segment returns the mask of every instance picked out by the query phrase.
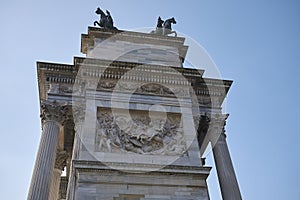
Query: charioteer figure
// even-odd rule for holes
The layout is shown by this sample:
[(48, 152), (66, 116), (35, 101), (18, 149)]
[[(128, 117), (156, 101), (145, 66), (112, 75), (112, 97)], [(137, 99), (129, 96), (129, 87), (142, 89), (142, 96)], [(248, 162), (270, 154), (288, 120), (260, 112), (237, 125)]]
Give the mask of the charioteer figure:
[(176, 21), (174, 17), (171, 18), (166, 20), (165, 21), (160, 18), (162, 17), (158, 17), (157, 25), (156, 30), (155, 30), (150, 33), (155, 34), (162, 35), (166, 36), (174, 33), (175, 37), (177, 37), (177, 35), (176, 31), (172, 31), (172, 24), (176, 24)]

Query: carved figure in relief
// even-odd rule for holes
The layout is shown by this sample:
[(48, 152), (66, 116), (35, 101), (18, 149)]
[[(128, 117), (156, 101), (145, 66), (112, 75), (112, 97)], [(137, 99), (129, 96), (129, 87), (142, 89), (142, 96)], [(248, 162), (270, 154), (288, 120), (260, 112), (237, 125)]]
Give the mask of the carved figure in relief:
[(111, 137), (111, 135), (109, 131), (111, 130), (112, 118), (109, 113), (104, 113), (104, 115), (105, 117), (100, 120), (102, 121), (97, 120), (96, 140), (96, 150), (101, 151), (105, 150), (109, 152), (113, 151), (112, 150), (112, 144), (114, 144), (115, 141), (114, 139), (112, 143)]
[(170, 117), (166, 119), (158, 117), (151, 118), (151, 120), (147, 114), (133, 114), (131, 118), (124, 115), (117, 115), (114, 117), (110, 112), (104, 112), (99, 115), (98, 120), (99, 125), (98, 126), (95, 146), (97, 151), (116, 152), (129, 152), (141, 154), (153, 154), (176, 155), (182, 154), (185, 150), (185, 141), (184, 139), (180, 121), (180, 117)]
[(97, 150), (101, 151), (101, 150), (105, 149), (109, 152), (111, 152), (111, 142), (103, 128), (99, 127), (98, 128), (96, 134), (96, 144)]

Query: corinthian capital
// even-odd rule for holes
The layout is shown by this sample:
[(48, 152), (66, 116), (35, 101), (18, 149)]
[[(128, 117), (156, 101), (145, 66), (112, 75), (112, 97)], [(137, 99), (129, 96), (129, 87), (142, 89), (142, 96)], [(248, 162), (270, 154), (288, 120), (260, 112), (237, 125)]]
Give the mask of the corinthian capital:
[(206, 113), (205, 117), (207, 117), (212, 125), (217, 125), (224, 126), (226, 123), (227, 117), (228, 119), (229, 114), (213, 114), (207, 115)]
[(228, 118), (229, 114), (220, 114), (222, 113), (216, 114), (206, 114), (200, 117), (202, 117), (202, 126), (199, 126), (200, 130), (199, 134), (199, 139), (201, 143), (200, 151), (201, 155), (203, 155), (209, 142), (210, 142), (213, 149), (217, 142), (221, 140), (225, 140), (226, 137), (225, 132), (226, 119)]
[(221, 136), (225, 136), (223, 137), (227, 136), (225, 135), (225, 131), (226, 121), (229, 116), (229, 114), (214, 114), (209, 117), (210, 119), (210, 129), (214, 130), (215, 134), (216, 132), (219, 137)]
[(62, 124), (66, 117), (68, 112), (67, 105), (66, 103), (59, 103), (55, 101), (43, 101), (41, 104), (41, 114), (40, 116), (43, 122), (50, 121), (55, 121), (61, 124)]

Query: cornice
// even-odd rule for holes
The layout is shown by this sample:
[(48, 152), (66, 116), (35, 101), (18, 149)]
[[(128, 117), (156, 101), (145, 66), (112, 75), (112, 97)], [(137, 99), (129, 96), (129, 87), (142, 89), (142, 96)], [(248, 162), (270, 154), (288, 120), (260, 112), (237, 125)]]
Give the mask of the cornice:
[(108, 172), (109, 171), (112, 173), (116, 172), (121, 173), (141, 173), (146, 172), (152, 174), (158, 173), (159, 174), (175, 174), (173, 173), (185, 175), (189, 174), (195, 176), (195, 175), (199, 175), (207, 177), (210, 173), (211, 167), (197, 166), (191, 166), (169, 165), (161, 165), (153, 164), (131, 163), (126, 163), (118, 162), (120, 163), (114, 162), (108, 162), (92, 161), (88, 161), (72, 160), (74, 168), (78, 169), (82, 171), (102, 171), (104, 170)]

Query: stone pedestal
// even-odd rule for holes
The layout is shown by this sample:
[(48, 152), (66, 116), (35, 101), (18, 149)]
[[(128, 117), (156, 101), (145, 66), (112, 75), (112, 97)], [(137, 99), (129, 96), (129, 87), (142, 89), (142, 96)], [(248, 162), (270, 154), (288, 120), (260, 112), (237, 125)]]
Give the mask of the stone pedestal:
[[(76, 199), (100, 199), (123, 200), (163, 200), (172, 199), (183, 200), (187, 199), (192, 200), (209, 200), (208, 190), (207, 189), (206, 178), (209, 174), (211, 168), (205, 167), (188, 167), (168, 166), (157, 171), (147, 172), (140, 171), (139, 173), (136, 173), (135, 169), (143, 169), (142, 165), (134, 164), (119, 164), (116, 167), (120, 170), (114, 170), (98, 162), (87, 162), (77, 161), (74, 163), (77, 170), (76, 195)], [(127, 172), (123, 171), (129, 169), (133, 170)], [(160, 167), (152, 165), (155, 169)]]

